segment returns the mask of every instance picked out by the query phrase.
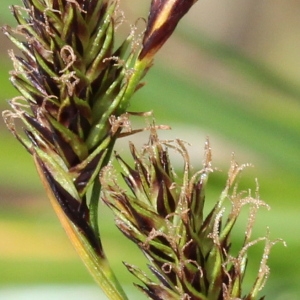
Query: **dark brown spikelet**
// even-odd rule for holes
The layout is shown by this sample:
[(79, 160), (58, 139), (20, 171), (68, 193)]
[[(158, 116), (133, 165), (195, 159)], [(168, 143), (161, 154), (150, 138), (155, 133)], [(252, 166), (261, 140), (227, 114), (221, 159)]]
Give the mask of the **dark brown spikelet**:
[[(119, 188), (120, 184), (111, 179), (111, 168), (107, 169), (109, 177), (104, 173), (102, 177), (102, 183), (106, 188), (106, 192), (103, 197), (104, 201), (114, 212), (116, 216), (116, 224), (123, 233), (138, 246), (150, 261), (149, 270), (157, 277), (158, 284), (137, 268), (126, 263), (128, 270), (138, 278), (143, 284), (137, 286), (151, 299), (185, 299), (202, 300), (257, 299), (258, 292), (262, 287), (269, 271), (265, 261), (272, 245), (278, 241), (270, 241), (268, 236), (254, 240), (250, 239), (256, 212), (260, 206), (268, 206), (256, 196), (238, 194), (234, 185), (235, 179), (246, 165), (239, 166), (233, 159), (229, 172), (227, 184), (219, 199), (210, 213), (204, 217), (205, 195), (209, 174), (213, 171), (211, 164), (211, 149), (207, 141), (203, 169), (192, 174), (188, 154), (184, 143), (180, 140), (166, 143), (159, 140), (153, 128), (149, 144), (139, 153), (131, 143), (130, 147), (135, 167), (130, 167), (119, 155), (115, 155), (123, 170), (123, 178), (128, 187), (128, 191)], [(265, 248), (258, 274), (252, 289), (248, 294), (241, 288), (246, 270), (247, 249), (260, 241), (265, 241)], [(230, 234), (242, 208), (246, 204), (250, 205), (250, 213), (243, 245), (238, 255), (232, 255)], [(168, 148), (176, 149), (184, 159), (183, 177), (179, 180), (174, 174), (169, 158)], [(225, 215), (225, 204), (228, 200), (231, 204), (231, 211)]]

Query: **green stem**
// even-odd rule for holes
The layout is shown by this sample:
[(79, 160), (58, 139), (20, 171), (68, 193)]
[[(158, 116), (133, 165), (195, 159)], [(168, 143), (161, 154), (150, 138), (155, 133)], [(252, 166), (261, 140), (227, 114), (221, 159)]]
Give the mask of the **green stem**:
[(145, 60), (137, 60), (134, 66), (134, 72), (129, 79), (125, 92), (121, 95), (122, 99), (118, 108), (118, 111), (122, 113), (126, 111), (129, 101), (136, 90), (140, 82), (144, 75), (145, 69), (149, 68), (151, 64), (149, 60), (147, 59), (143, 59)]
[[(118, 300), (120, 299), (124, 300), (128, 299), (120, 284), (109, 265), (109, 264), (106, 258), (100, 258), (97, 254), (95, 257), (92, 255), (90, 255), (85, 263), (90, 272), (98, 284), (110, 299), (114, 300)], [(99, 226), (98, 221), (98, 209), (101, 190), (101, 185), (100, 181), (97, 176), (93, 185), (92, 192), (90, 200), (89, 208), (90, 212), (90, 222), (94, 232), (96, 236), (100, 238)], [(112, 139), (108, 147), (107, 152), (101, 166), (100, 170), (109, 163), (114, 146), (115, 142), (119, 132), (112, 138)], [(88, 243), (84, 245), (89, 249), (89, 245)], [(98, 262), (101, 267), (99, 269), (97, 266)]]
[(101, 185), (99, 179), (100, 178), (96, 178), (94, 183), (93, 186), (91, 194), (89, 209), (90, 213), (90, 222), (94, 232), (96, 236), (100, 238), (100, 235), (98, 223), (98, 206), (100, 195), (101, 189)]
[[(100, 181), (98, 176), (97, 176), (94, 181), (89, 205), (90, 217), (90, 222), (92, 227), (95, 234), (95, 235), (100, 237), (98, 221), (98, 209), (100, 197), (101, 190), (101, 186)], [(108, 164), (111, 157), (114, 146), (114, 145), (119, 134), (120, 130), (113, 136), (107, 148), (107, 151), (101, 165), (100, 170), (101, 170)]]

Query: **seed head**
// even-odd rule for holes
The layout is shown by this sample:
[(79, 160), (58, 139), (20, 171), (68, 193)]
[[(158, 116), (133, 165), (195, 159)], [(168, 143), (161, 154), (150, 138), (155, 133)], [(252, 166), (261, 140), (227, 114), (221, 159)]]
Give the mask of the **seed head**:
[[(133, 168), (118, 155), (116, 157), (123, 170), (122, 176), (128, 188), (124, 190), (119, 188), (120, 182), (114, 182), (104, 174), (102, 178), (102, 183), (105, 187), (104, 201), (112, 209), (116, 216), (116, 224), (123, 234), (131, 240), (139, 247), (149, 260), (149, 270), (157, 277), (158, 284), (136, 267), (126, 263), (128, 270), (138, 278), (143, 284), (137, 286), (151, 299), (187, 299), (208, 300), (257, 299), (257, 294), (263, 286), (268, 275), (269, 271), (266, 261), (271, 248), (277, 241), (270, 241), (268, 233), (265, 237), (250, 240), (256, 214), (259, 207), (268, 207), (258, 196), (254, 197), (237, 192), (234, 183), (237, 176), (246, 165), (239, 166), (233, 159), (229, 170), (227, 183), (221, 196), (209, 214), (205, 217), (205, 195), (209, 176), (213, 171), (211, 164), (211, 150), (208, 140), (205, 149), (205, 157), (202, 169), (192, 174), (188, 154), (184, 143), (180, 140), (165, 142), (159, 140), (155, 131), (152, 130), (149, 143), (139, 153), (132, 143), (130, 148), (134, 163)], [(247, 294), (243, 291), (243, 280), (246, 272), (247, 254), (249, 248), (264, 240), (265, 247), (258, 273), (251, 291)], [(245, 205), (250, 205), (250, 212), (245, 237), (241, 249), (237, 255), (233, 254), (231, 248), (231, 233), (235, 223)], [(175, 177), (169, 157), (168, 148), (174, 149), (182, 155), (184, 168), (182, 177)], [(231, 202), (231, 211), (226, 215), (224, 201)]]

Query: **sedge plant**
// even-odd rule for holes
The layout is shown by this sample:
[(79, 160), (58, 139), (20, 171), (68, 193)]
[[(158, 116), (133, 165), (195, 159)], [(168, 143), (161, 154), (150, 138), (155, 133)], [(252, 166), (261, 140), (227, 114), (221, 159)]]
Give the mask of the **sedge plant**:
[[(15, 29), (5, 25), (2, 30), (18, 49), (18, 53), (9, 52), (14, 66), (9, 79), (21, 95), (9, 101), (12, 110), (2, 112), (8, 128), (33, 158), (37, 170), (52, 205), (70, 240), (89, 271), (109, 299), (128, 299), (112, 270), (106, 257), (100, 236), (101, 230), (98, 225), (100, 198), (115, 212), (117, 226), (128, 238), (134, 242), (149, 259), (150, 269), (158, 279), (156, 283), (136, 267), (126, 264), (126, 268), (144, 283), (139, 287), (151, 299), (255, 299), (268, 273), (266, 258), (273, 244), (268, 237), (261, 238), (266, 244), (259, 273), (251, 291), (246, 294), (241, 288), (246, 269), (247, 249), (258, 241), (251, 241), (251, 231), (256, 210), (261, 206), (267, 206), (257, 197), (243, 197), (233, 189), (235, 178), (243, 168), (232, 162), (226, 187), (210, 214), (205, 217), (203, 212), (206, 184), (209, 174), (212, 170), (210, 148), (207, 143), (205, 163), (202, 170), (191, 175), (190, 165), (186, 149), (180, 140), (170, 143), (161, 142), (157, 135), (155, 126), (150, 126), (150, 141), (140, 153), (131, 144), (130, 149), (134, 162), (134, 168), (117, 155), (128, 190), (121, 190), (116, 179), (108, 175), (111, 170), (110, 162), (116, 140), (125, 135), (132, 134), (139, 130), (125, 131), (128, 127), (128, 106), (133, 95), (143, 84), (142, 80), (153, 63), (154, 56), (171, 35), (180, 20), (197, 0), (152, 0), (145, 30), (139, 34), (134, 26), (128, 35), (118, 46), (115, 42), (120, 19), (119, 1), (99, 0), (22, 0), (23, 6), (14, 5), (11, 9), (18, 24)], [(232, 256), (230, 250), (230, 234), (242, 207), (248, 203), (252, 208), (242, 249), (237, 256)], [(181, 153), (184, 160), (184, 172), (181, 180), (175, 180), (168, 154), (168, 147), (174, 148)], [(225, 221), (223, 203), (227, 199), (231, 199), (232, 209)]]

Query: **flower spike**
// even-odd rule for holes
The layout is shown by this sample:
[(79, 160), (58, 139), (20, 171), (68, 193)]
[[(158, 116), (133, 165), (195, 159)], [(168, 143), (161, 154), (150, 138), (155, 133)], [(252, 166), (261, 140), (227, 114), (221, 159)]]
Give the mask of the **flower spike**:
[[(158, 281), (152, 279), (136, 267), (126, 263), (127, 269), (143, 283), (137, 287), (153, 300), (172, 299), (220, 300), (229, 300), (233, 299), (246, 300), (265, 299), (257, 296), (269, 273), (269, 269), (266, 263), (271, 247), (280, 240), (270, 241), (269, 235), (255, 239), (251, 239), (252, 230), (257, 212), (260, 207), (268, 207), (257, 194), (253, 198), (250, 194), (245, 197), (232, 186), (236, 178), (246, 165), (239, 165), (233, 160), (228, 173), (228, 179), (224, 190), (210, 213), (205, 216), (205, 195), (209, 176), (214, 171), (211, 166), (211, 150), (208, 140), (205, 147), (205, 157), (202, 169), (192, 174), (187, 150), (183, 142), (179, 140), (164, 142), (159, 140), (154, 129), (150, 134), (150, 142), (144, 146), (140, 152), (130, 143), (130, 148), (134, 163), (133, 168), (118, 155), (116, 157), (122, 169), (122, 177), (128, 189), (119, 189), (120, 183), (110, 179), (111, 169), (107, 173), (103, 172), (101, 180), (105, 190), (103, 197), (104, 201), (112, 210), (116, 217), (116, 224), (122, 233), (137, 245), (146, 256), (150, 263), (148, 267)], [(249, 248), (260, 242), (265, 242), (265, 248), (263, 252), (258, 274), (248, 295), (243, 290), (243, 281), (247, 270), (246, 265), (248, 259), (247, 252)], [(241, 249), (237, 255), (232, 251), (230, 238), (233, 227), (245, 205), (250, 205), (248, 222), (244, 240)], [(184, 168), (182, 178), (174, 176), (168, 152), (171, 148), (176, 150), (182, 155)], [(229, 214), (225, 216), (226, 201), (231, 203)]]

